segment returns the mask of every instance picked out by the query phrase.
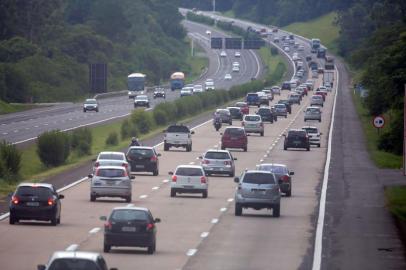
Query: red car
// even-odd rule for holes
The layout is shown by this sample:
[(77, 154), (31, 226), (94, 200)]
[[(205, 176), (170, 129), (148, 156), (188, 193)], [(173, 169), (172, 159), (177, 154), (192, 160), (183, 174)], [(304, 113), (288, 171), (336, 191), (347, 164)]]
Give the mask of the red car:
[(242, 148), (246, 153), (247, 149), (248, 141), (246, 132), (245, 132), (244, 128), (238, 127), (227, 127), (222, 135), (221, 142), (221, 149), (224, 150), (227, 148)]
[(321, 95), (323, 97), (323, 101), (325, 101), (326, 97), (326, 93), (322, 91), (317, 91), (316, 90), (315, 95)]
[(245, 114), (249, 114), (249, 107), (247, 103), (245, 102), (237, 102), (235, 105), (235, 106), (240, 108), (242, 113), (245, 115)]

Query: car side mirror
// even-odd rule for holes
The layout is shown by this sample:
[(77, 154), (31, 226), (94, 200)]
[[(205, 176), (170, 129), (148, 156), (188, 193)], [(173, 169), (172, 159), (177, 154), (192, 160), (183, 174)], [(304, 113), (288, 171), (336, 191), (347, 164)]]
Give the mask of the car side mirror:
[(96, 158), (92, 159), (92, 161), (94, 162), (98, 159)]
[(169, 175), (173, 175), (174, 173), (171, 171), (168, 172)]
[(46, 268), (46, 266), (44, 265), (37, 265), (37, 270), (45, 270)]
[(88, 177), (89, 178), (93, 178), (93, 174), (89, 174)]
[(220, 135), (223, 135), (223, 133), (220, 133)]
[(98, 218), (102, 221), (107, 221), (107, 217), (105, 216), (101, 216)]
[(320, 135), (322, 135), (324, 134), (320, 132)]
[(162, 156), (161, 153), (158, 153), (157, 155), (158, 157)]
[(289, 175), (294, 175), (294, 172), (289, 172)]
[(60, 194), (58, 196), (59, 199), (64, 199), (66, 197), (64, 195)]
[(191, 131), (191, 134), (195, 134), (195, 132), (193, 131)]
[(239, 183), (240, 180), (239, 177), (235, 177), (234, 180), (235, 183)]
[(154, 221), (156, 223), (160, 223), (161, 221), (161, 219), (159, 218), (155, 218)]
[(234, 161), (239, 160), (237, 158), (233, 158), (233, 160), (236, 160)]
[(110, 268), (110, 270), (118, 270), (118, 268)]
[(201, 156), (197, 157), (200, 159), (203, 159), (203, 157)]
[(131, 174), (130, 179), (132, 179), (132, 180), (136, 178), (133, 174), (132, 176)]

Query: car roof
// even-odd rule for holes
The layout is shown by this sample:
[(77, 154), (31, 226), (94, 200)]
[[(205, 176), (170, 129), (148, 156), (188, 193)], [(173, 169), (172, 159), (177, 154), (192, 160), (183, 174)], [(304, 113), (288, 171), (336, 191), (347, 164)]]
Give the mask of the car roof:
[(51, 260), (65, 258), (77, 258), (90, 260), (95, 261), (101, 256), (99, 253), (92, 252), (76, 251), (58, 251), (54, 252), (51, 258)]
[(284, 164), (274, 163), (260, 163), (262, 164), (258, 164), (258, 166), (277, 166), (282, 167), (286, 167), (288, 166)]
[(317, 129), (318, 131), (318, 128), (314, 126), (303, 126), (302, 129), (306, 128)]
[(245, 173), (259, 173), (274, 174), (270, 172), (269, 171), (261, 170), (246, 170)]
[(225, 130), (230, 129), (237, 129), (244, 130), (244, 128), (243, 127), (233, 126), (229, 126), (225, 128)]
[(177, 168), (181, 168), (179, 167), (186, 168), (192, 168), (203, 169), (202, 166), (198, 165), (189, 165), (185, 164), (183, 165), (178, 165)]
[(214, 149), (210, 149), (206, 151), (206, 153), (209, 152), (217, 152), (230, 153), (228, 150), (224, 150)]
[(314, 106), (309, 106), (305, 109), (319, 109), (320, 111), (320, 107)]
[(151, 150), (155, 148), (154, 147), (146, 146), (132, 146), (128, 148), (131, 149), (147, 149)]
[(94, 101), (98, 101), (95, 99), (86, 99), (85, 102)]
[(96, 168), (98, 169), (116, 169), (125, 170), (126, 168), (122, 166), (108, 165), (101, 165)]
[(124, 153), (119, 151), (103, 151), (99, 153), (99, 155), (102, 154), (123, 154), (124, 156)]
[(112, 210), (112, 211), (117, 210), (133, 210), (144, 211), (149, 212), (149, 209), (144, 207), (128, 206), (120, 206), (118, 207), (114, 207)]
[(240, 107), (233, 106), (229, 106), (229, 107), (226, 108), (228, 109), (240, 109)]
[(34, 187), (32, 186), (39, 187), (44, 187), (52, 189), (54, 189), (53, 185), (48, 183), (41, 183), (27, 182), (23, 182), (25, 183), (20, 183), (17, 187), (25, 186), (26, 187)]

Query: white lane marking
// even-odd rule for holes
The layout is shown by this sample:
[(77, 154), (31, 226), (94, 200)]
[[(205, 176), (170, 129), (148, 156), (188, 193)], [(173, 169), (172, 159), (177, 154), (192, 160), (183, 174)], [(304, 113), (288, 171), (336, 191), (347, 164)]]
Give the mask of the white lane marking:
[(155, 186), (151, 189), (153, 190), (157, 190), (161, 187), (158, 186)]
[(268, 156), (266, 155), (262, 156), (265, 158)]
[(197, 249), (189, 249), (186, 254), (188, 256), (194, 256), (197, 251)]
[(169, 181), (168, 179), (165, 179), (161, 182), (166, 183), (170, 182)]
[(126, 207), (133, 207), (135, 205), (132, 203), (129, 204), (128, 203)]
[(33, 127), (37, 128), (40, 126), (36, 125)]
[(144, 194), (145, 195), (140, 195), (139, 199), (140, 197), (140, 199), (144, 199), (148, 197), (148, 195)]
[(227, 210), (227, 208), (224, 207), (219, 210), (222, 212), (228, 211)]
[(14, 130), (14, 133), (16, 133), (20, 130)]
[(194, 165), (196, 163), (194, 162), (189, 162), (190, 165)]
[(265, 160), (261, 159), (260, 162), (261, 163)]
[(230, 198), (226, 201), (231, 202), (235, 201), (234, 200), (233, 198)]
[(337, 67), (335, 68), (337, 75), (337, 81), (335, 85), (335, 94), (332, 114), (331, 117), (331, 121), (329, 133), (329, 138), (328, 142), (326, 163), (325, 163), (323, 179), (321, 194), (320, 199), (319, 214), (317, 224), (315, 241), (314, 248), (313, 261), (312, 270), (318, 270), (321, 268), (322, 252), (322, 246), (324, 223), (325, 211), (326, 199), (328, 183), (329, 170), (331, 158), (332, 134), (333, 136), (334, 121), (336, 105), (337, 95), (338, 93), (339, 75)]
[(209, 234), (209, 232), (202, 232), (200, 236), (203, 238), (206, 238)]
[(218, 223), (219, 220), (215, 218), (211, 220), (211, 223), (214, 224)]
[(92, 229), (89, 231), (89, 234), (95, 234), (100, 231), (100, 227), (96, 227)]
[(254, 57), (258, 68), (257, 67), (257, 72), (254, 77), (257, 78), (258, 78), (259, 74), (261, 70), (261, 66), (258, 58), (256, 54), (256, 52), (255, 54), (252, 50), (248, 50), (253, 54)]
[(6, 132), (1, 133), (4, 135), (5, 135), (9, 134)]
[(76, 251), (79, 246), (78, 244), (72, 244), (66, 248), (65, 251)]

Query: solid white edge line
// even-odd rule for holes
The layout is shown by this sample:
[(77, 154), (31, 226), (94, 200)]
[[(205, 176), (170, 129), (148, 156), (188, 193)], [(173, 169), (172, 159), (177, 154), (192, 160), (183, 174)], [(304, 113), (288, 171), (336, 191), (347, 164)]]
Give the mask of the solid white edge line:
[(79, 246), (78, 244), (73, 244), (69, 246), (64, 250), (67, 251), (76, 251)]
[(92, 229), (89, 231), (89, 234), (94, 234), (100, 231), (100, 228), (98, 227), (96, 227)]
[(336, 102), (338, 93), (339, 75), (337, 67), (335, 68), (337, 75), (337, 80), (335, 86), (336, 90), (334, 100), (333, 109), (331, 117), (331, 123), (329, 133), (329, 138), (328, 143), (326, 164), (325, 164), (323, 180), (320, 198), (319, 212), (316, 230), (316, 233), (314, 247), (313, 261), (312, 270), (318, 270), (321, 268), (322, 252), (322, 248), (323, 234), (325, 214), (326, 199), (328, 183), (329, 170), (331, 158), (332, 135), (333, 133), (335, 112), (336, 108)]
[(186, 254), (188, 256), (194, 256), (197, 251), (197, 249), (189, 249)]

